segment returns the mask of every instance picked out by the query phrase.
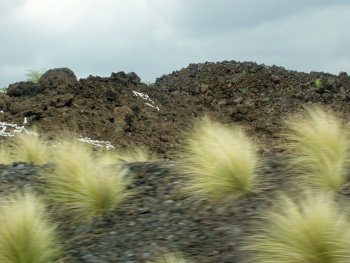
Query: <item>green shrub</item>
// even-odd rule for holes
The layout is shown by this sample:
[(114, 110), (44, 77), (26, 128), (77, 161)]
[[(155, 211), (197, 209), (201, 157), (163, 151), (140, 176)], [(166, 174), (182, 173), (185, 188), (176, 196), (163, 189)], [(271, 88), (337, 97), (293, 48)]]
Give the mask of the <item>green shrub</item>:
[(183, 189), (191, 195), (195, 197), (205, 198), (214, 201), (225, 201), (233, 200), (243, 195), (247, 195), (253, 192), (257, 184), (256, 171), (258, 160), (255, 145), (245, 134), (241, 129), (237, 128), (232, 129), (218, 123), (212, 122), (208, 117), (202, 122), (197, 124), (189, 138), (187, 143), (185, 156), (186, 164), (184, 168), (188, 175), (188, 185)]
[(38, 83), (43, 74), (47, 71), (46, 70), (42, 68), (43, 69), (35, 69), (27, 70), (27, 73), (24, 75), (28, 78), (26, 80), (34, 83)]
[(301, 171), (303, 181), (319, 187), (330, 189), (337, 191), (342, 187), (346, 179), (347, 168), (349, 165), (349, 156), (350, 142), (348, 129), (342, 124), (340, 120), (331, 113), (318, 107), (307, 109), (306, 113), (290, 119), (287, 122), (288, 131), (285, 136), (287, 140), (286, 146), (294, 156), (292, 163), (295, 169)]
[(130, 192), (126, 190), (126, 186), (130, 181), (123, 179), (116, 167), (102, 164), (93, 157), (92, 148), (88, 145), (75, 141), (68, 141), (66, 142), (61, 142), (57, 147), (54, 160), (55, 171), (51, 174), (46, 174), (45, 177), (47, 179), (49, 187), (48, 194), (51, 199), (59, 204), (62, 211), (71, 215), (75, 222), (82, 222), (88, 224), (92, 223), (94, 219), (106, 212), (115, 209), (124, 199), (130, 195)]
[(345, 263), (350, 262), (350, 225), (348, 215), (335, 201), (332, 195), (328, 193), (313, 193), (309, 192), (301, 195), (299, 199), (295, 200), (285, 196), (280, 199), (276, 208), (265, 215), (258, 225), (256, 230), (257, 234), (250, 236), (242, 250), (248, 255), (246, 262), (273, 263)]
[(6, 93), (8, 89), (9, 88), (4, 87), (2, 88), (0, 88), (0, 92)]
[(0, 210), (0, 262), (13, 263), (45, 263), (49, 262), (58, 256), (58, 250), (56, 246), (57, 241), (56, 228), (48, 219), (43, 201), (32, 193), (28, 192), (22, 194), (16, 194), (1, 201)]
[(316, 79), (315, 82), (316, 87), (321, 87), (322, 86), (322, 82), (321, 79)]

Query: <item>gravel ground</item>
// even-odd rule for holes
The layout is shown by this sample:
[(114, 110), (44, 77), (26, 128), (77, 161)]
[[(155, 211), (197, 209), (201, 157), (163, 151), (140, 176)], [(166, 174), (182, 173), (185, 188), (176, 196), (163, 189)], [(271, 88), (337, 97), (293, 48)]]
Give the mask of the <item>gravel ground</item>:
[[(261, 191), (247, 198), (243, 198), (231, 204), (221, 205), (211, 205), (204, 200), (193, 200), (182, 193), (181, 188), (185, 182), (184, 173), (180, 171), (181, 161), (158, 162), (152, 163), (132, 163), (123, 165), (125, 173), (133, 178), (133, 182), (129, 187), (137, 192), (114, 211), (97, 220), (92, 227), (68, 224), (70, 218), (53, 215), (53, 219), (60, 224), (61, 245), (63, 245), (65, 253), (58, 262), (130, 262), (146, 262), (164, 249), (171, 251), (181, 251), (187, 259), (202, 263), (217, 262), (229, 263), (242, 262), (247, 255), (239, 250), (246, 237), (255, 231), (254, 225), (259, 219), (260, 212), (268, 210), (274, 203), (275, 197), (280, 191), (293, 193), (297, 188), (292, 181), (295, 176), (285, 164), (285, 157), (268, 156), (259, 171), (259, 176), (261, 180)], [(42, 169), (48, 169), (49, 165), (40, 166), (24, 163), (15, 163), (11, 165), (0, 165), (0, 194), (5, 195), (25, 187), (31, 187), (40, 192), (45, 188), (45, 181), (38, 175)], [(343, 197), (349, 193), (350, 187), (345, 187)]]

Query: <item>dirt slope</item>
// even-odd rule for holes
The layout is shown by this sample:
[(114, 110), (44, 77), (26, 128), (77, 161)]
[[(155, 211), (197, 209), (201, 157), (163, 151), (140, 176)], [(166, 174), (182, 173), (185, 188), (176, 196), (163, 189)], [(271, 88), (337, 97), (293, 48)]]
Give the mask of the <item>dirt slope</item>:
[[(259, 65), (255, 63), (239, 63), (232, 60), (217, 63), (191, 64), (186, 68), (158, 78), (155, 84), (146, 86), (135, 73), (112, 73), (110, 77), (90, 77), (78, 80), (72, 71), (66, 68), (50, 70), (44, 74), (39, 83), (21, 82), (10, 85), (7, 94), (0, 94), (0, 108), (4, 113), (0, 115), (0, 121), (21, 125), (26, 117), (26, 126), (36, 125), (40, 132), (53, 135), (62, 130), (66, 129), (97, 140), (110, 141), (117, 149), (132, 146), (146, 147), (163, 158), (174, 159), (185, 132), (189, 130), (195, 118), (208, 114), (220, 122), (244, 125), (249, 133), (257, 137), (265, 150), (273, 150), (279, 141), (277, 135), (281, 130), (281, 122), (286, 114), (296, 111), (306, 104), (319, 103), (328, 105), (348, 119), (350, 79), (345, 72), (337, 76), (325, 73), (314, 72), (309, 74), (286, 70), (282, 67)], [(316, 78), (321, 80), (321, 86), (317, 87), (315, 83)]]

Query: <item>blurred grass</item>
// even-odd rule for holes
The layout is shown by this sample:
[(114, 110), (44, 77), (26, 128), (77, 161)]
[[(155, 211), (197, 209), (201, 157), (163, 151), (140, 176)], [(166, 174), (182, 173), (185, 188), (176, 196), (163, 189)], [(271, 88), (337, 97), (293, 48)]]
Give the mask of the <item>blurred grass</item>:
[(218, 123), (212, 121), (207, 117), (197, 124), (189, 136), (185, 149), (184, 159), (187, 161), (183, 168), (187, 175), (188, 182), (184, 189), (190, 196), (205, 198), (212, 201), (234, 200), (241, 196), (251, 194), (257, 187), (256, 169), (259, 161), (254, 143), (245, 134), (241, 128), (230, 128)]
[(122, 177), (116, 167), (109, 166), (94, 158), (91, 146), (77, 141), (62, 141), (56, 147), (56, 151), (54, 157), (54, 165), (55, 169), (53, 173), (44, 175), (49, 185), (48, 195), (51, 200), (58, 203), (62, 211), (71, 215), (74, 222), (82, 222), (90, 225), (94, 220), (106, 212), (114, 209), (126, 198), (132, 193), (125, 188), (129, 181)]
[(16, 135), (10, 139), (10, 147), (8, 150), (12, 158), (13, 162), (26, 162), (40, 165), (51, 161), (52, 157), (52, 150), (45, 139), (40, 136), (31, 134), (21, 133)]
[(287, 125), (288, 131), (285, 135), (287, 142), (284, 146), (289, 150), (289, 154), (293, 155), (292, 163), (293, 169), (301, 173), (302, 177), (297, 179), (303, 184), (307, 184), (335, 191), (339, 191), (342, 187), (346, 179), (347, 169), (350, 163), (349, 153), (350, 151), (349, 128), (338, 118), (331, 112), (319, 107), (307, 108), (303, 113), (287, 119)]
[(23, 193), (17, 193), (6, 198), (2, 197), (0, 208), (0, 262), (13, 263), (45, 263), (49, 262), (57, 257), (59, 253), (57, 246), (58, 243), (56, 230), (56, 226), (51, 223), (47, 216), (45, 206), (41, 198), (30, 192)]

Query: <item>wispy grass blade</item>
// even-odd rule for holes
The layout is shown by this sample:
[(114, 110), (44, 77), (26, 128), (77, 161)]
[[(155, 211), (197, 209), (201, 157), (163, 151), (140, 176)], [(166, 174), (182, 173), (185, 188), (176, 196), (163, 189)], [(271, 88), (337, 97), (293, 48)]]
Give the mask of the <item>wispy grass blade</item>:
[(0, 210), (0, 262), (13, 263), (45, 263), (49, 262), (58, 256), (56, 226), (52, 224), (48, 218), (43, 201), (37, 196), (29, 192), (22, 194), (18, 193), (1, 201)]
[(125, 163), (138, 162), (151, 162), (156, 160), (156, 157), (148, 152), (146, 149), (136, 147), (134, 148), (130, 148), (129, 150), (123, 151), (119, 153), (119, 159), (120, 161)]
[(57, 202), (64, 211), (72, 216), (75, 222), (83, 222), (89, 225), (92, 221), (106, 212), (114, 209), (126, 198), (131, 194), (126, 188), (129, 181), (121, 176), (117, 168), (99, 163), (93, 156), (92, 149), (89, 145), (74, 141), (68, 142), (63, 142), (57, 146), (57, 150), (54, 159), (55, 171), (51, 174), (44, 175), (49, 185), (49, 189), (48, 194), (53, 201)]
[(295, 169), (304, 174), (303, 178), (305, 183), (310, 183), (315, 186), (337, 191), (341, 189), (346, 179), (346, 171), (350, 163), (349, 153), (350, 147), (349, 130), (333, 113), (317, 107), (307, 109), (305, 113), (287, 121), (288, 132), (285, 135), (287, 142), (285, 145), (294, 156), (293, 163)]
[(5, 143), (0, 143), (0, 164), (9, 164), (13, 162), (13, 159), (11, 157), (10, 150), (9, 146)]
[(190, 194), (196, 197), (202, 197), (214, 201), (232, 200), (238, 198), (243, 195), (247, 195), (253, 192), (257, 186), (256, 170), (258, 163), (258, 158), (255, 145), (245, 134), (242, 129), (237, 128), (231, 129), (221, 124), (213, 122), (207, 117), (205, 120), (197, 125), (189, 137), (186, 149), (185, 159), (187, 163), (184, 168), (188, 176), (188, 184), (184, 189)]
[(320, 192), (316, 193), (308, 192), (303, 194), (296, 200), (286, 196), (281, 197), (275, 209), (266, 213), (256, 230), (256, 234), (251, 236), (247, 241), (243, 249), (247, 255), (246, 262), (273, 263), (294, 263), (298, 262), (303, 263), (343, 263), (350, 262), (350, 223), (348, 215), (329, 192)]

